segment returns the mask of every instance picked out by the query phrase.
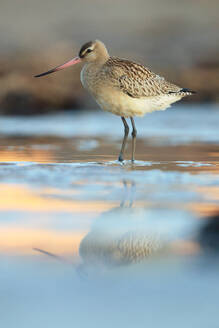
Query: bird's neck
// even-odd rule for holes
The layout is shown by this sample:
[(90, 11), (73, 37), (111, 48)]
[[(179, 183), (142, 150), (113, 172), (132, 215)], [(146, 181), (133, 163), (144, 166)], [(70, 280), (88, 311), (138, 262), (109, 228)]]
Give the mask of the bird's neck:
[(103, 66), (107, 61), (109, 59), (109, 55), (102, 57), (97, 59), (97, 60), (91, 62), (85, 63), (84, 67), (84, 71), (88, 72), (93, 73), (100, 71)]

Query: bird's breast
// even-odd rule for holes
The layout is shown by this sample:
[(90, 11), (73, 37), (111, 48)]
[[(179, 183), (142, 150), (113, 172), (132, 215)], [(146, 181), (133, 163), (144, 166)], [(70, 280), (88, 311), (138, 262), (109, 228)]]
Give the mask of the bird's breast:
[(81, 77), (80, 75), (81, 82), (84, 88), (88, 90), (93, 96), (98, 93), (100, 92), (101, 83), (101, 79), (99, 71), (99, 68), (94, 66), (95, 65), (89, 65), (89, 64), (84, 66), (81, 72)]
[(96, 67), (85, 65), (81, 72), (81, 80), (82, 84), (89, 92), (103, 110), (108, 111), (116, 115), (127, 117), (138, 116), (143, 116), (144, 114), (152, 112), (158, 110), (163, 110), (170, 106), (170, 104), (174, 102), (179, 100), (182, 96), (170, 95), (162, 95), (150, 97), (134, 98), (130, 96), (122, 91), (111, 77), (107, 75), (104, 71), (100, 70)]
[(107, 110), (111, 107), (112, 108), (114, 104), (118, 101), (118, 95), (117, 93), (118, 91), (113, 84), (112, 80), (110, 78), (102, 69), (98, 67), (94, 67), (94, 65), (89, 65), (89, 64), (84, 66), (81, 72), (81, 82), (84, 88), (88, 90), (90, 94), (91, 94), (102, 109)]

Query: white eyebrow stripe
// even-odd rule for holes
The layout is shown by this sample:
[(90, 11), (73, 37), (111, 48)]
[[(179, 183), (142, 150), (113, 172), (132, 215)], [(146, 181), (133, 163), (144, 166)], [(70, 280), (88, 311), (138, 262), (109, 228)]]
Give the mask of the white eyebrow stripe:
[(89, 50), (87, 49), (94, 50), (94, 46), (92, 46), (87, 48), (82, 52), (82, 56), (83, 55)]

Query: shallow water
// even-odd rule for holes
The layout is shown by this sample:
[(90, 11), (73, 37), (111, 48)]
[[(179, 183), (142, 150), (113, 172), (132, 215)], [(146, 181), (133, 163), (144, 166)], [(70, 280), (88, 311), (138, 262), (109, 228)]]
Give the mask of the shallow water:
[(130, 143), (126, 153), (126, 162), (122, 165), (116, 161), (122, 134), (122, 124), (118, 118), (101, 112), (86, 112), (26, 118), (1, 118), (0, 135), (0, 257), (0, 313), (3, 327), (102, 327), (145, 327), (148, 323), (153, 327), (218, 327), (218, 296), (219, 288), (218, 269), (219, 231), (217, 214), (219, 210), (219, 108), (195, 108), (178, 106), (173, 110), (155, 113), (136, 121), (139, 134), (137, 144), (136, 161), (134, 165), (130, 162)]

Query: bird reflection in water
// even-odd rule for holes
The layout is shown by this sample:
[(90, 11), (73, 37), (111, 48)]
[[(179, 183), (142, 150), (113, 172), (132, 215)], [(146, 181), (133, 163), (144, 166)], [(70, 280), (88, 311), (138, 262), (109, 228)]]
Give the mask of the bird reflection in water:
[(148, 232), (146, 223), (145, 210), (143, 209), (133, 207), (136, 189), (135, 182), (124, 180), (123, 183), (124, 189), (123, 198), (119, 207), (114, 208), (107, 212), (105, 212), (96, 220), (88, 234), (83, 239), (80, 244), (79, 252), (84, 265), (91, 266), (101, 265), (107, 267), (132, 264), (143, 260), (163, 248), (164, 244), (161, 242), (159, 234)]
[[(81, 262), (78, 268), (78, 273), (83, 274), (90, 268), (95, 270), (100, 268), (104, 269), (117, 268), (123, 266), (133, 265), (141, 262), (145, 262), (151, 259), (161, 259), (168, 255), (178, 256), (179, 255), (193, 255), (198, 252), (200, 243), (197, 240), (197, 235), (200, 228), (200, 220), (196, 220), (192, 219), (191, 214), (186, 212), (179, 213), (179, 211), (167, 208), (167, 209), (161, 207), (157, 204), (153, 207), (142, 207), (135, 203), (135, 198), (138, 198), (135, 182), (128, 180), (122, 181), (123, 188), (120, 205), (106, 212), (103, 212), (95, 221), (90, 230), (80, 242), (79, 253)], [(44, 250), (37, 248), (36, 250), (59, 260), (59, 257)]]
[[(119, 206), (101, 214), (99, 218), (96, 219), (90, 230), (81, 241), (79, 248), (79, 253), (81, 260), (81, 264), (79, 265), (78, 272), (82, 274), (86, 268), (100, 266), (103, 268), (115, 267), (123, 265), (133, 264), (141, 261), (158, 251), (164, 248), (164, 240), (161, 241), (159, 234), (154, 232), (157, 230), (153, 228), (153, 234), (148, 229), (146, 214), (146, 210), (143, 208), (134, 207), (134, 202), (136, 191), (136, 186), (133, 181), (123, 180), (122, 183), (123, 187), (123, 191), (121, 194), (121, 201)], [(34, 250), (54, 259), (69, 263), (66, 259), (40, 248), (35, 247)]]

